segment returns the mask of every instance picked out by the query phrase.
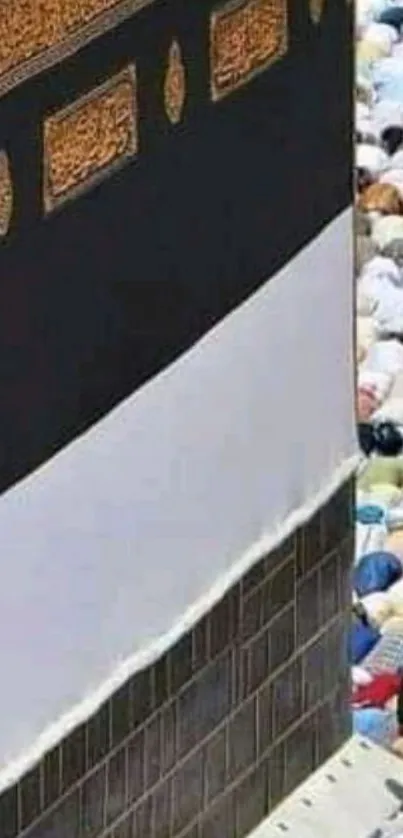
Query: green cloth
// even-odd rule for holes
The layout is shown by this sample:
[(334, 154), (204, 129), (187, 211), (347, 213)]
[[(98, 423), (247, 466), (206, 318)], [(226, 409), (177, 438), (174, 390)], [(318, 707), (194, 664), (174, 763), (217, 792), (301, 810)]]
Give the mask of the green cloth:
[(403, 459), (392, 457), (375, 457), (369, 461), (367, 467), (358, 479), (358, 487), (364, 491), (368, 491), (373, 486), (377, 484), (387, 484), (398, 487), (403, 487)]

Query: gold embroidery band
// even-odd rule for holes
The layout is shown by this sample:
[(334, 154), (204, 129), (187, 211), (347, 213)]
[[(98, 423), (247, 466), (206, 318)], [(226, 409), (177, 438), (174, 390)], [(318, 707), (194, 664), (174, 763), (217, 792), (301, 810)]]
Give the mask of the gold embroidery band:
[(154, 2), (154, 0), (39, 0), (0, 0), (0, 95), (5, 93), (28, 78), (44, 70), (76, 52), (89, 42), (103, 33), (113, 28), (138, 11)]
[(133, 64), (123, 71), (61, 111), (47, 118), (44, 124), (44, 148), (43, 185), (45, 213), (49, 213), (57, 207), (93, 186), (137, 153), (138, 148), (136, 82), (136, 72)]
[(0, 237), (6, 236), (9, 230), (13, 207), (13, 188), (8, 157), (5, 151), (1, 149), (0, 154)]
[(243, 0), (243, 2), (228, 3), (213, 13), (210, 23), (210, 56), (211, 94), (213, 101), (219, 100), (247, 82), (287, 52), (288, 42), (287, 0)]

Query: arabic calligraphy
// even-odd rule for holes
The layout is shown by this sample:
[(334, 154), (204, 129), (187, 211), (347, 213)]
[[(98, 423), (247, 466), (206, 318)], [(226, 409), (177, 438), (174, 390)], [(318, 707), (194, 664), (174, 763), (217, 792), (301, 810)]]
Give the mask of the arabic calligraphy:
[(153, 0), (0, 0), (0, 91), (6, 91), (34, 72), (38, 72), (75, 51), (87, 42), (126, 18)]
[(169, 120), (172, 124), (176, 124), (180, 121), (182, 114), (186, 96), (186, 87), (185, 68), (183, 63), (181, 51), (179, 43), (175, 39), (171, 45), (168, 58), (168, 66), (165, 78), (164, 87), (164, 96), (165, 110)]
[(213, 101), (219, 100), (248, 81), (286, 53), (288, 45), (287, 12), (287, 0), (247, 0), (247, 2), (229, 3), (213, 13), (210, 22), (210, 54), (211, 94)]
[(12, 214), (13, 204), (13, 189), (9, 163), (8, 157), (5, 151), (0, 151), (0, 236), (3, 237), (8, 233)]
[(46, 213), (94, 185), (137, 153), (138, 147), (136, 85), (136, 72), (133, 64), (122, 72), (60, 112), (47, 118), (44, 125), (44, 204)]

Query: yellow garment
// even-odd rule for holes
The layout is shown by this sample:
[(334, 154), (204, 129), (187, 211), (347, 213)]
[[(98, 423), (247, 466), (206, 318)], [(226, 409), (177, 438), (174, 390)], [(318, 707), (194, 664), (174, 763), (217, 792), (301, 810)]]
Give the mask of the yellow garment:
[(370, 460), (367, 467), (359, 477), (357, 482), (358, 488), (368, 492), (376, 484), (385, 484), (400, 488), (403, 488), (403, 459), (392, 457), (385, 457), (379, 456)]
[(396, 635), (403, 636), (403, 618), (395, 616), (391, 616), (384, 623), (382, 627), (382, 634), (385, 635), (392, 634)]
[(386, 593), (386, 597), (388, 605), (391, 609), (391, 616), (403, 618), (403, 579), (401, 579), (390, 587)]
[(367, 501), (381, 504), (389, 507), (393, 507), (399, 505), (403, 498), (403, 493), (401, 489), (394, 485), (387, 483), (375, 483), (367, 493)]
[(372, 623), (380, 627), (391, 617), (394, 615), (394, 604), (389, 600), (388, 593), (390, 592), (373, 592), (360, 599)]
[(362, 62), (372, 62), (389, 55), (389, 50), (386, 46), (366, 39), (359, 41), (356, 48), (356, 57), (357, 63)]
[(358, 316), (356, 321), (357, 331), (357, 342), (358, 346), (368, 352), (369, 347), (376, 341), (377, 334), (374, 322), (371, 316)]

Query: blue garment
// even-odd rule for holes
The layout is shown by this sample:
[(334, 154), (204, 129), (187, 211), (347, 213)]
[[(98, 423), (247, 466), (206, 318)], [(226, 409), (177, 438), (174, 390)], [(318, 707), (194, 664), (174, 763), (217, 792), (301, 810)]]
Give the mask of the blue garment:
[(380, 22), (381, 17), (385, 11), (391, 8), (393, 9), (400, 6), (400, 0), (373, 0), (369, 14), (366, 15), (367, 23), (369, 23), (373, 20)]
[(388, 10), (393, 10), (401, 8), (403, 4), (401, 0), (374, 0), (372, 7), (372, 13), (376, 21), (381, 22), (380, 17)]
[(357, 506), (356, 511), (356, 519), (358, 523), (367, 525), (376, 524), (382, 524), (385, 519), (385, 509), (377, 504), (369, 503)]
[(372, 592), (386, 590), (396, 581), (402, 576), (402, 566), (400, 561), (394, 554), (384, 551), (376, 551), (363, 556), (359, 560), (354, 570), (354, 588), (360, 598)]
[(378, 17), (379, 22), (393, 26), (400, 34), (400, 30), (403, 24), (403, 7), (399, 6), (391, 6), (388, 8), (383, 10)]
[(374, 647), (379, 641), (381, 636), (379, 630), (372, 626), (366, 625), (357, 619), (351, 626), (349, 638), (349, 654), (350, 662), (354, 665), (359, 664), (363, 659)]
[(397, 721), (395, 712), (390, 710), (368, 707), (370, 708), (361, 708), (353, 710), (353, 732), (365, 737), (378, 744), (385, 746), (392, 743), (393, 739), (397, 736)]

